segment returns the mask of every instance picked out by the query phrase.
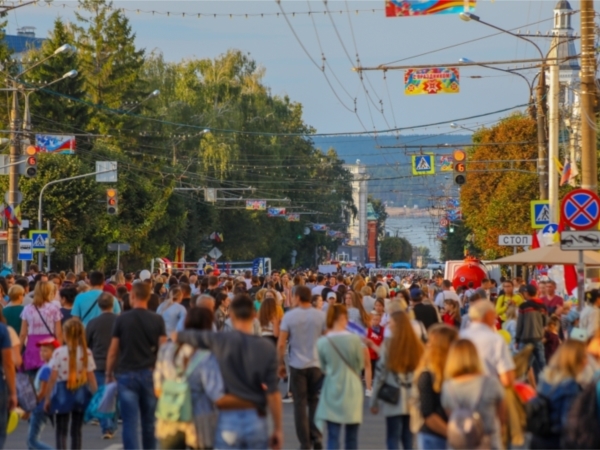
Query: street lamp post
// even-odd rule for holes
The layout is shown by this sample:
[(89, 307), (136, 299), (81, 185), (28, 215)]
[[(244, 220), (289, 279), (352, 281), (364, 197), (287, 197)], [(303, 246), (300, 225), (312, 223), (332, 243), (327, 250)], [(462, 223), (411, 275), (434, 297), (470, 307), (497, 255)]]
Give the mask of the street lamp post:
[(459, 13), (460, 18), (465, 21), (469, 21), (473, 20), (487, 26), (525, 41), (533, 45), (540, 55), (541, 65), (537, 88), (537, 131), (538, 153), (539, 194), (539, 200), (548, 200), (548, 178), (546, 137), (545, 126), (544, 99), (546, 95), (545, 68), (547, 59), (538, 45), (533, 41), (525, 37), (481, 20), (479, 16), (468, 12)]
[[(9, 205), (12, 207), (18, 203), (19, 172), (17, 163), (21, 155), (21, 141), (19, 137), (21, 125), (21, 121), (19, 117), (19, 108), (18, 95), (20, 91), (24, 90), (22, 85), (20, 85), (18, 79), (26, 73), (57, 55), (68, 52), (72, 52), (75, 49), (67, 43), (58, 48), (50, 55), (37, 62), (18, 74), (12, 81), (12, 88), (13, 94), (10, 115), (10, 137), (11, 141), (10, 150), (10, 162), (11, 164), (9, 172), (9, 191), (8, 195)], [(16, 270), (18, 263), (19, 235), (19, 226), (8, 220), (7, 251), (7, 260), (12, 265), (12, 269)]]

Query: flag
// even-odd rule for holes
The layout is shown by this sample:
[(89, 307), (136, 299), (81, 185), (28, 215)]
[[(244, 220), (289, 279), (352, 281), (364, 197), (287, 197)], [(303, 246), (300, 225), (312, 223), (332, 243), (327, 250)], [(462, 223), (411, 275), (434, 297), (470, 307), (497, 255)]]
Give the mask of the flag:
[(578, 275), (574, 265), (564, 265), (564, 276), (565, 286), (566, 290), (569, 295), (573, 295), (574, 290), (578, 287)]
[(534, 231), (532, 234), (532, 242), (531, 249), (535, 249), (540, 248), (540, 243), (539, 241), (537, 232)]
[(563, 186), (569, 183), (576, 178), (579, 174), (577, 169), (577, 165), (567, 160), (563, 168), (560, 182), (560, 186)]
[(217, 243), (219, 243), (223, 242), (223, 233), (215, 232), (214, 232), (210, 234), (209, 238), (213, 240)]
[(21, 212), (20, 205), (19, 206), (18, 204), (14, 210), (14, 216), (15, 224), (17, 225), (21, 225)]
[[(554, 161), (556, 165), (557, 170), (559, 174), (562, 174), (564, 169), (564, 166), (557, 157), (554, 157)], [(568, 161), (567, 162), (568, 164)]]

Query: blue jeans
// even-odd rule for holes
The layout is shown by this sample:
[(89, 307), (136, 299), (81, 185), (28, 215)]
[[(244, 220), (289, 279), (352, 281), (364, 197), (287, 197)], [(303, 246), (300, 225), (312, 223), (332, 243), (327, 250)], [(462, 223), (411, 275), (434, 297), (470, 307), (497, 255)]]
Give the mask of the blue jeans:
[(257, 411), (253, 409), (246, 409), (244, 410), (229, 410), (221, 411), (218, 419), (215, 440), (215, 449), (221, 450), (232, 449), (267, 449), (269, 442), (269, 435), (266, 418), (259, 416)]
[[(118, 398), (121, 409), (121, 417), (123, 421), (123, 446), (125, 450), (134, 450), (142, 448), (146, 450), (156, 449), (155, 428), (155, 410), (157, 402), (154, 391), (153, 380), (153, 373), (151, 369), (123, 372), (116, 375), (118, 386)], [(142, 429), (142, 446), (139, 442), (139, 431), (140, 421)]]
[(408, 450), (412, 449), (413, 443), (413, 436), (410, 429), (410, 415), (398, 415), (396, 416), (386, 417), (386, 444), (388, 450), (396, 450), (400, 448), (398, 443), (402, 442), (402, 447), (404, 450)]
[(420, 432), (417, 434), (418, 448), (420, 450), (438, 450), (447, 448), (447, 443), (446, 439), (434, 434)]
[(348, 450), (354, 450), (358, 449), (358, 434), (359, 424), (343, 424), (327, 421), (327, 450), (338, 450), (340, 447), (340, 439), (342, 426), (345, 426), (345, 444), (344, 448)]
[[(115, 418), (104, 418), (99, 420), (100, 425), (102, 434), (111, 433), (113, 435), (117, 428), (116, 419), (116, 415)], [(98, 389), (105, 384), (105, 373), (102, 369), (94, 372), (96, 378)]]
[(53, 447), (44, 443), (40, 441), (40, 436), (43, 430), (47, 420), (47, 416), (43, 410), (36, 408), (31, 414), (29, 421), (29, 426), (27, 440), (27, 448), (31, 450), (52, 450)]
[(539, 341), (531, 344), (535, 347), (534, 348), (532, 354), (531, 353), (530, 365), (533, 369), (534, 375), (537, 383), (540, 374), (546, 364), (545, 357), (545, 350), (542, 341)]

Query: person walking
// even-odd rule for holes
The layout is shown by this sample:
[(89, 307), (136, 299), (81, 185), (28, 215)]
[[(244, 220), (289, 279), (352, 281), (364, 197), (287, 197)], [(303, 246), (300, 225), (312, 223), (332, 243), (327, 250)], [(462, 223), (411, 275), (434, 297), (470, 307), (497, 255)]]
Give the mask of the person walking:
[(416, 371), (415, 377), (419, 400), (419, 412), (423, 420), (423, 424), (417, 434), (418, 448), (422, 450), (437, 450), (446, 448), (447, 428), (448, 417), (441, 403), (441, 393), (444, 380), (444, 370), (449, 349), (452, 343), (458, 339), (458, 331), (453, 327), (443, 324), (439, 324), (431, 327), (428, 333), (428, 342), (423, 356)]
[[(92, 352), (96, 366), (95, 373), (96, 380), (99, 388), (105, 385), (106, 362), (112, 338), (112, 331), (117, 318), (113, 311), (113, 302), (116, 301), (111, 294), (105, 292), (98, 298), (98, 305), (103, 314), (91, 320), (86, 328), (86, 336), (88, 347)], [(116, 430), (116, 422), (114, 418), (103, 418), (99, 420), (103, 439), (112, 439)]]
[[(441, 404), (451, 417), (453, 411), (463, 408), (472, 411), (480, 417), (483, 427), (483, 435), (480, 442), (473, 442), (473, 448), (498, 450), (502, 448), (501, 435), (500, 417), (504, 417), (506, 407), (504, 403), (504, 388), (496, 377), (484, 375), (483, 368), (477, 349), (469, 339), (458, 339), (450, 348), (444, 372), (445, 381), (442, 388)], [(466, 430), (451, 429), (448, 438), (448, 447), (458, 450), (465, 447), (464, 442), (460, 444), (455, 443), (463, 441), (465, 436), (460, 434)], [(465, 422), (464, 427), (469, 426)]]
[(365, 351), (364, 346), (359, 337), (346, 330), (349, 320), (346, 305), (336, 304), (329, 309), (327, 315), (327, 335), (320, 337), (317, 343), (317, 348), (320, 364), (324, 374), (324, 381), (315, 416), (315, 421), (320, 429), (327, 428), (327, 449), (339, 449), (342, 430), (345, 427), (344, 449), (358, 449), (358, 430), (363, 417), (363, 394), (361, 372), (365, 366)]
[(496, 303), (496, 311), (500, 319), (503, 323), (508, 320), (506, 316), (506, 312), (510, 306), (518, 307), (525, 301), (519, 294), (514, 292), (514, 286), (511, 280), (507, 280), (502, 283), (503, 290), (503, 294), (498, 297)]
[(275, 296), (267, 296), (262, 302), (258, 313), (261, 330), (261, 336), (268, 338), (276, 345), (280, 331), (280, 322)]
[(285, 314), (281, 322), (278, 342), (277, 346), (279, 363), (278, 374), (280, 378), (285, 378), (287, 374), (284, 358), (286, 347), (289, 343), (290, 388), (294, 401), (294, 417), (296, 433), (302, 449), (322, 448), (322, 434), (315, 424), (315, 416), (319, 399), (319, 392), (322, 382), (323, 373), (320, 367), (319, 356), (317, 352), (317, 342), (326, 330), (326, 317), (324, 313), (312, 307), (311, 301), (312, 295), (310, 289), (305, 286), (296, 286), (294, 304), (299, 305)]
[[(89, 275), (89, 280), (91, 287), (88, 291), (79, 293), (75, 299), (71, 313), (72, 317), (79, 317), (85, 326), (93, 319), (97, 317), (102, 313), (98, 305), (98, 300), (104, 289), (105, 278), (103, 273), (98, 271), (92, 271)], [(119, 302), (114, 302), (113, 308), (113, 312), (117, 314), (121, 312)]]
[(72, 396), (79, 400), (81, 390), (88, 390), (92, 395), (98, 390), (94, 372), (96, 368), (92, 353), (87, 346), (84, 327), (80, 320), (73, 318), (65, 322), (64, 339), (64, 345), (55, 350), (50, 361), (51, 374), (48, 384), (44, 409), (50, 414), (55, 414), (56, 422), (55, 432), (57, 449), (67, 449), (67, 437), (70, 430), (71, 442), (71, 449), (82, 449), (82, 432), (84, 412), (87, 404), (75, 401), (70, 411), (55, 410), (54, 401), (62, 405), (70, 403), (67, 397)]
[(21, 343), (25, 346), (25, 351), (23, 357), (24, 369), (29, 372), (33, 376), (37, 370), (43, 365), (37, 345), (39, 341), (52, 337), (62, 343), (62, 334), (61, 315), (59, 306), (52, 303), (53, 287), (50, 282), (43, 282), (39, 281), (35, 286), (33, 298), (33, 302), (25, 307), (21, 314), (22, 323), (20, 334)]
[[(132, 309), (118, 316), (113, 327), (111, 343), (109, 348), (106, 366), (105, 383), (117, 381), (121, 417), (123, 421), (123, 446), (126, 450), (143, 448), (153, 450), (156, 446), (154, 416), (157, 400), (155, 396), (153, 382), (153, 372), (159, 346), (167, 341), (165, 323), (160, 315), (148, 310), (148, 304), (151, 294), (150, 284), (135, 282), (130, 293)], [(142, 430), (142, 446), (140, 443), (138, 434), (140, 423)]]
[[(415, 372), (424, 352), (424, 347), (414, 331), (408, 314), (402, 311), (398, 311), (392, 314), (390, 326), (392, 335), (384, 344), (381, 350), (381, 356), (376, 368), (374, 384), (374, 394), (371, 398), (370, 407), (372, 413), (377, 414), (381, 410), (386, 420), (386, 444), (388, 450), (399, 449), (401, 442), (403, 450), (410, 450), (413, 446), (413, 435), (410, 428), (409, 403), (411, 399)], [(384, 385), (391, 386), (399, 390), (399, 400), (396, 404), (384, 400), (380, 400), (379, 395), (381, 389)]]
[(177, 331), (183, 330), (185, 318), (187, 311), (185, 307), (181, 303), (183, 296), (182, 289), (177, 285), (175, 285), (170, 288), (167, 300), (160, 304), (156, 312), (158, 314), (163, 318), (168, 339), (173, 339)]
[[(219, 363), (229, 399), (226, 405), (219, 405), (220, 412), (218, 420), (214, 447), (222, 450), (243, 448), (252, 449), (268, 449), (281, 450), (283, 443), (281, 394), (278, 387), (277, 368), (277, 353), (273, 345), (263, 338), (254, 334), (254, 321), (255, 311), (252, 299), (247, 293), (236, 295), (230, 305), (230, 317), (233, 329), (227, 333), (190, 330), (185, 330), (177, 335), (177, 343), (186, 344), (210, 350)], [(267, 424), (267, 409), (273, 422), (272, 430), (270, 436)]]
[(537, 388), (538, 395), (542, 396), (548, 399), (550, 426), (550, 433), (546, 435), (532, 434), (530, 449), (561, 449), (561, 439), (567, 423), (567, 416), (575, 399), (580, 393), (582, 389), (578, 382), (578, 377), (586, 367), (587, 360), (585, 344), (577, 340), (566, 340), (558, 349), (540, 376), (540, 381)]
[(532, 344), (534, 347), (531, 357), (530, 365), (533, 369), (534, 375), (537, 383), (539, 375), (546, 364), (543, 341), (544, 334), (548, 319), (547, 310), (542, 300), (537, 298), (537, 288), (531, 284), (526, 286), (526, 301), (519, 306), (519, 313), (517, 321), (516, 341), (520, 348), (527, 344)]

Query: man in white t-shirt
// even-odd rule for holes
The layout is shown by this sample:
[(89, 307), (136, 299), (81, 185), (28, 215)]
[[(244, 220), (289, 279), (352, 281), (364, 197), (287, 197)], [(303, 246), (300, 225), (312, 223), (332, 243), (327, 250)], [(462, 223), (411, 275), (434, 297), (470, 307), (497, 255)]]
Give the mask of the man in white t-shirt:
[(457, 294), (453, 291), (452, 286), (452, 282), (449, 280), (443, 280), (442, 285), (442, 291), (436, 296), (435, 300), (435, 304), (438, 308), (442, 309), (444, 305), (445, 300), (453, 300), (457, 301), (460, 307), (462, 307), (462, 303), (460, 299)]
[(317, 285), (312, 288), (311, 291), (312, 295), (321, 295), (326, 283), (326, 277), (323, 275), (319, 274), (316, 279), (317, 281)]

